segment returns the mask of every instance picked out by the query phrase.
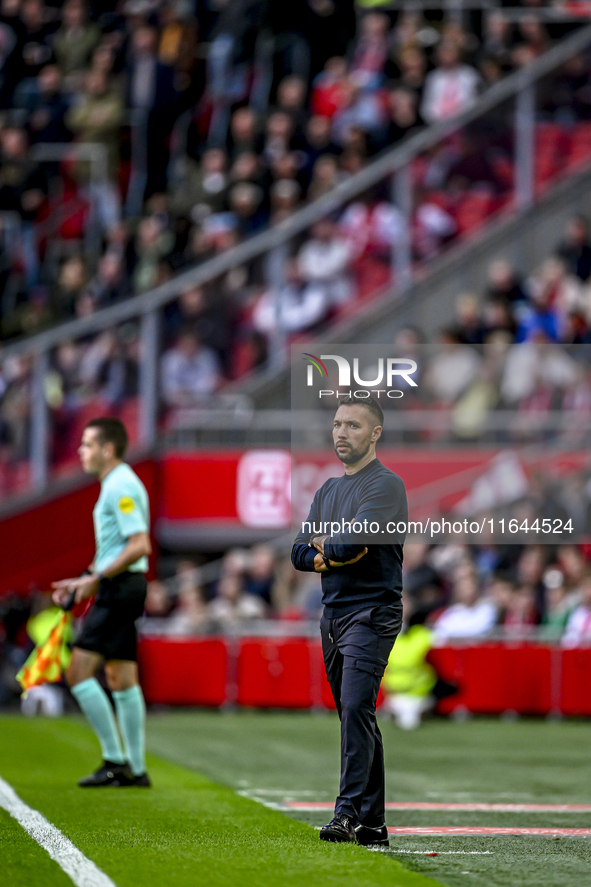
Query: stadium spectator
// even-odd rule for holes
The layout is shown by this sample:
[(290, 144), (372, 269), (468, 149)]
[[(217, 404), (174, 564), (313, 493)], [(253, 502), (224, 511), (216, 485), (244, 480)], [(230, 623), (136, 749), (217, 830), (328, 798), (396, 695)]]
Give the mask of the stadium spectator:
[(528, 585), (519, 585), (509, 593), (501, 624), (506, 638), (530, 636), (534, 627), (539, 624), (540, 618), (536, 604), (536, 595), (534, 589)]
[(379, 151), (397, 143), (407, 136), (417, 132), (424, 124), (418, 110), (418, 98), (416, 92), (406, 86), (394, 82), (388, 93), (388, 118), (384, 127), (379, 130), (373, 137), (373, 151)]
[(488, 58), (493, 59), (503, 72), (509, 72), (512, 68), (512, 49), (514, 40), (512, 24), (502, 10), (492, 10), (486, 18), (484, 26), (484, 35), (480, 50), (481, 58)]
[(173, 605), (173, 603), (164, 582), (154, 579), (148, 583), (147, 595), (145, 604), (144, 617), (144, 626), (149, 630), (153, 627), (164, 628), (165, 624), (164, 620), (170, 615)]
[(246, 593), (260, 598), (268, 606), (272, 605), (272, 594), (275, 577), (276, 563), (275, 552), (270, 545), (261, 544), (252, 549), (245, 577), (245, 589)]
[(35, 222), (42, 204), (47, 194), (47, 180), (39, 164), (32, 159), (29, 154), (27, 134), (23, 128), (15, 126), (8, 126), (0, 131), (0, 149), (1, 153), (0, 176), (0, 205), (4, 211), (16, 213), (21, 222), (22, 254), (25, 267), (25, 284), (32, 287), (37, 281), (39, 272), (37, 237)]
[(589, 88), (589, 79), (591, 72), (590, 62), (586, 54), (582, 53), (569, 59), (553, 80), (550, 88), (545, 90), (542, 97), (542, 107), (558, 122), (566, 122), (589, 121), (591, 117), (591, 92)]
[(562, 645), (567, 648), (570, 648), (587, 645), (591, 642), (591, 573), (587, 569), (583, 574), (579, 585), (580, 603), (574, 610), (570, 616), (562, 640)]
[(265, 606), (261, 597), (246, 593), (241, 576), (226, 574), (221, 577), (217, 587), (217, 595), (208, 605), (207, 614), (209, 619), (218, 630), (228, 630), (255, 619), (263, 618), (265, 614)]
[(101, 31), (95, 23), (88, 20), (86, 5), (80, 0), (67, 0), (62, 9), (62, 22), (60, 27), (53, 36), (51, 44), (58, 68), (71, 87), (75, 88), (76, 82), (72, 76), (87, 70), (93, 52), (101, 39)]
[(367, 192), (365, 199), (351, 203), (340, 218), (339, 227), (348, 240), (353, 258), (373, 258), (389, 264), (391, 260), (392, 250), (401, 242), (403, 218), (399, 210), (384, 198), (380, 191)]
[[(137, 155), (131, 159), (140, 168), (135, 170), (138, 178), (130, 183), (130, 189), (138, 188), (138, 193), (132, 195), (137, 204), (129, 207), (130, 214), (138, 216), (144, 199), (166, 190), (167, 184), (166, 174), (169, 157), (168, 142), (178, 109), (178, 92), (175, 86), (174, 68), (158, 60), (157, 47), (158, 33), (152, 25), (142, 24), (131, 33), (131, 44), (127, 62), (128, 86), (127, 104), (134, 114), (137, 128), (136, 141)], [(145, 177), (143, 194), (139, 188), (143, 173)], [(145, 145), (140, 143), (145, 138)]]
[[(397, 726), (404, 730), (412, 730), (419, 727), (422, 715), (434, 705), (432, 693), (437, 681), (437, 675), (434, 668), (425, 660), (433, 644), (433, 632), (424, 625), (415, 623), (409, 625), (399, 635), (390, 655), (382, 684), (382, 688), (385, 695), (384, 709), (395, 718)], [(407, 603), (404, 609), (409, 610)], [(410, 619), (410, 613), (405, 618)]]
[(437, 617), (433, 625), (433, 630), (436, 643), (441, 644), (451, 639), (481, 637), (489, 633), (495, 624), (496, 620), (496, 611), (492, 602), (480, 597), (476, 574), (472, 563), (464, 563), (455, 568), (453, 577), (452, 604)]
[(351, 290), (346, 272), (353, 256), (347, 240), (340, 235), (334, 222), (327, 218), (316, 223), (311, 231), (312, 237), (301, 248), (298, 254), (298, 268), (303, 280), (308, 284), (324, 287), (326, 302), (330, 305), (341, 305), (350, 298)]
[(211, 213), (221, 212), (225, 207), (228, 181), (227, 176), (227, 154), (220, 148), (210, 148), (204, 152), (200, 164), (189, 157), (185, 157), (183, 173), (171, 194), (171, 209), (174, 215), (191, 217), (195, 221), (199, 221)]
[(322, 73), (318, 74), (313, 82), (311, 100), (311, 110), (314, 115), (331, 118), (343, 107), (347, 99), (348, 90), (347, 75), (347, 61), (341, 57), (334, 57), (327, 60)]
[(271, 288), (263, 293), (257, 301), (253, 311), (252, 319), (255, 329), (259, 332), (269, 336), (278, 328), (288, 334), (315, 329), (328, 318), (331, 307), (330, 288), (322, 281), (308, 283), (302, 276), (298, 260), (292, 259), (286, 263), (284, 270), (284, 283), (275, 293)]
[(390, 23), (388, 16), (384, 13), (377, 11), (367, 13), (361, 20), (359, 35), (354, 45), (350, 69), (350, 73), (357, 85), (364, 89), (374, 89), (382, 84), (388, 53), (388, 40)]
[(185, 329), (179, 333), (176, 344), (166, 351), (161, 360), (161, 386), (164, 403), (169, 407), (191, 407), (203, 402), (217, 389), (220, 377), (218, 361), (214, 352), (202, 342), (191, 329)]
[(207, 604), (204, 593), (200, 586), (194, 582), (184, 581), (181, 586), (174, 609), (168, 618), (165, 628), (166, 634), (177, 636), (192, 636), (205, 633), (208, 629), (210, 621)]
[(557, 253), (563, 260), (568, 272), (583, 281), (587, 281), (591, 275), (591, 243), (587, 217), (580, 215), (576, 215), (569, 222), (566, 229), (564, 239), (557, 249)]
[(563, 634), (573, 609), (576, 604), (569, 594), (562, 571), (555, 566), (546, 569), (543, 578), (544, 593), (543, 598), (543, 611), (541, 623), (541, 636), (551, 641), (558, 641)]
[(421, 105), (421, 117), (429, 123), (445, 120), (456, 116), (471, 107), (476, 101), (481, 83), (478, 73), (473, 67), (461, 63), (460, 51), (454, 42), (441, 42), (437, 50), (437, 58), (438, 66), (426, 76), (424, 92)]
[(439, 338), (444, 347), (434, 357), (429, 363), (425, 378), (425, 382), (434, 398), (438, 403), (453, 402), (462, 394), (473, 380), (481, 364), (481, 358), (475, 349), (467, 348), (461, 344), (454, 330), (442, 330)]
[(566, 587), (569, 593), (577, 593), (585, 571), (585, 559), (579, 546), (573, 545), (562, 545), (558, 547), (557, 558), (557, 565), (564, 575)]
[(232, 307), (221, 293), (194, 286), (184, 289), (178, 301), (168, 306), (165, 315), (165, 329), (167, 341), (172, 341), (182, 329), (190, 329), (215, 352), (223, 367), (228, 370), (230, 358), (230, 345), (232, 337)]
[(85, 85), (66, 117), (66, 123), (73, 132), (78, 143), (94, 143), (103, 146), (106, 153), (106, 176), (99, 179), (91, 179), (85, 162), (80, 161), (77, 168), (80, 181), (87, 188), (94, 203), (96, 215), (104, 229), (114, 226), (118, 222), (120, 214), (120, 199), (116, 184), (119, 166), (119, 131), (123, 118), (124, 107), (121, 98), (111, 84), (107, 75), (103, 71), (91, 70), (85, 76)]
[(415, 45), (410, 44), (401, 51), (398, 62), (399, 68), (399, 81), (401, 86), (407, 89), (415, 94), (418, 106), (420, 107), (423, 98), (425, 86), (425, 81), (428, 64), (426, 53), (419, 47)]
[(69, 106), (69, 102), (63, 94), (60, 70), (56, 65), (50, 64), (42, 68), (36, 79), (36, 88), (26, 98), (26, 105), (24, 109), (28, 117), (27, 129), (31, 144), (40, 143), (65, 143), (71, 140), (72, 135), (65, 122)]
[[(307, 195), (309, 199), (316, 199), (328, 193), (338, 185), (340, 176), (339, 173), (339, 164), (337, 159), (334, 155), (326, 153), (319, 156), (313, 165), (311, 172), (311, 177), (307, 191)], [(341, 165), (342, 159), (345, 155), (341, 154)]]

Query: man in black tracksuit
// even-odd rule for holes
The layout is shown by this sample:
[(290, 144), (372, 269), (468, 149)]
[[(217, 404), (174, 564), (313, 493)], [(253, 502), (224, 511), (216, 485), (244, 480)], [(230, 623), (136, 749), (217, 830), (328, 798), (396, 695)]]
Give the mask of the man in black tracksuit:
[[(308, 519), (294, 541), (291, 560), (297, 570), (319, 572), (322, 576), (324, 613), (320, 625), (326, 671), (341, 722), (341, 782), (333, 820), (320, 831), (320, 839), (332, 841), (354, 841), (366, 845), (388, 846), (388, 835), (385, 823), (385, 793), (382, 737), (376, 720), (376, 703), (381, 680), (402, 621), (402, 560), (407, 518), (407, 500), (403, 480), (380, 463), (374, 451), (383, 427), (383, 412), (374, 398), (347, 398), (341, 401), (334, 420), (333, 437), (335, 452), (345, 466), (345, 475), (327, 480), (315, 495)], [(327, 535), (325, 521), (357, 522), (355, 529)]]

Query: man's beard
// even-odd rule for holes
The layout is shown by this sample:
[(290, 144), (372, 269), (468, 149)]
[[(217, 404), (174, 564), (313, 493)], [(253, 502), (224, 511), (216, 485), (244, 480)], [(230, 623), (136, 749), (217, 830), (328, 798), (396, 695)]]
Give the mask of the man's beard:
[(371, 444), (369, 441), (365, 448), (360, 447), (356, 449), (351, 448), (341, 453), (338, 451), (337, 446), (339, 442), (337, 441), (334, 448), (336, 454), (340, 461), (347, 465), (356, 463), (366, 456), (370, 449)]

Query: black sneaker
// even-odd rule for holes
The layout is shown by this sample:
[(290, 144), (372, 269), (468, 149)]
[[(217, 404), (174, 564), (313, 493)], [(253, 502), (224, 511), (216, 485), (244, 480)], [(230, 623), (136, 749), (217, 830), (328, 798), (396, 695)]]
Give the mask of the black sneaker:
[(144, 772), (143, 774), (133, 777), (135, 781), (131, 784), (136, 787), (151, 787), (151, 782), (147, 773), (148, 772)]
[(389, 838), (387, 828), (385, 825), (376, 828), (368, 827), (359, 823), (355, 828), (355, 833), (358, 844), (367, 847), (389, 847)]
[(356, 837), (352, 818), (346, 815), (341, 814), (337, 814), (330, 823), (321, 828), (319, 836), (320, 840), (335, 842), (356, 842)]
[(128, 763), (122, 764), (104, 760), (101, 766), (93, 773), (77, 782), (80, 787), (117, 787), (130, 786), (134, 784), (134, 777), (129, 768)]

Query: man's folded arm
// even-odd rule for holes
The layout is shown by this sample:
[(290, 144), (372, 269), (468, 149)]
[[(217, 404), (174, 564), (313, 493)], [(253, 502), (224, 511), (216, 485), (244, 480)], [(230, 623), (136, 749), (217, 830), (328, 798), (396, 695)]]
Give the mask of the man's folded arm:
[(306, 520), (303, 524), (294, 541), (291, 554), (291, 560), (294, 568), (300, 571), (311, 572), (315, 572), (314, 561), (317, 551), (308, 544), (313, 531), (314, 524), (319, 521), (318, 497), (318, 492), (317, 492), (312, 503), (309, 514)]
[[(391, 543), (393, 535), (402, 544), (407, 533), (387, 532), (388, 523), (398, 525), (401, 521), (406, 527), (408, 516), (406, 492), (402, 480), (395, 475), (385, 479), (381, 475), (367, 490), (354, 517), (350, 520), (351, 525), (357, 524), (368, 527), (367, 531), (355, 532), (348, 530), (328, 536), (324, 542), (324, 552), (329, 559), (338, 562), (344, 562), (355, 558), (369, 544)], [(369, 526), (378, 524), (378, 533), (370, 533)]]

